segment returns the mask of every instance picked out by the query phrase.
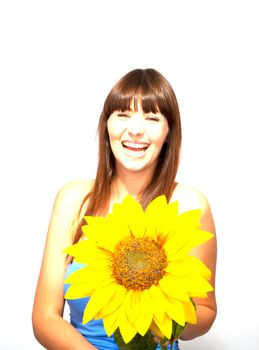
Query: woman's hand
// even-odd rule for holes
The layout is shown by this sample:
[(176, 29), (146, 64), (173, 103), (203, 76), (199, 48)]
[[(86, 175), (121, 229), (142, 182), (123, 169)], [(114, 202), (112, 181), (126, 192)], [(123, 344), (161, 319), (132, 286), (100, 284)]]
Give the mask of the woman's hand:
[(151, 332), (154, 336), (154, 342), (158, 344), (160, 344), (167, 347), (168, 346), (174, 342), (178, 340), (178, 338), (173, 339), (169, 340), (168, 340), (163, 343), (163, 339), (156, 334), (152, 331)]

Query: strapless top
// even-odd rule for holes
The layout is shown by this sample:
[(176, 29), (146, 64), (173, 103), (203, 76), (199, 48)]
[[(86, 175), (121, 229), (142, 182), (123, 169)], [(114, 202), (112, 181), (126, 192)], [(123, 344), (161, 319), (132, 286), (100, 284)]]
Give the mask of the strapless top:
[[(108, 337), (105, 331), (102, 320), (92, 320), (86, 324), (82, 324), (83, 313), (87, 303), (90, 297), (84, 297), (86, 298), (74, 299), (70, 299), (65, 301), (69, 304), (70, 314), (70, 322), (89, 342), (100, 350), (117, 350), (119, 349), (117, 345), (114, 340), (113, 336)], [(68, 265), (65, 276), (66, 279), (69, 275), (85, 265), (74, 262)], [(179, 350), (178, 342), (173, 343), (173, 350)], [(70, 284), (64, 284), (64, 292), (65, 294)], [(156, 349), (160, 349), (159, 344)]]

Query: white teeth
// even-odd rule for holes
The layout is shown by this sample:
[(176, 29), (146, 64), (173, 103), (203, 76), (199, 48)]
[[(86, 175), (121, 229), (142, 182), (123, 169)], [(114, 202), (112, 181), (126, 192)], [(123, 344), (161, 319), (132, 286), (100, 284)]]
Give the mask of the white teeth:
[(143, 149), (148, 147), (149, 145), (146, 143), (134, 143), (126, 141), (122, 143), (123, 145), (124, 146), (136, 149)]

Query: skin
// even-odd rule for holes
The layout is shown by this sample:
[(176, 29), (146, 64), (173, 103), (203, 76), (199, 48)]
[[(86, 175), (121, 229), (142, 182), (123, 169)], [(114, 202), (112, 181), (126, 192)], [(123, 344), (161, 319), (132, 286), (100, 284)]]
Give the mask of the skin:
[[(61, 188), (56, 197), (50, 222), (35, 297), (32, 316), (33, 327), (35, 336), (44, 347), (50, 350), (92, 350), (97, 348), (92, 345), (69, 323), (62, 318), (64, 307), (63, 284), (64, 276), (68, 262), (67, 255), (61, 252), (73, 243), (74, 228), (76, 227), (78, 210), (85, 196), (91, 189), (93, 181), (79, 180), (67, 184)], [(115, 176), (112, 185), (113, 193), (110, 203), (110, 208), (117, 202), (121, 202), (125, 195), (130, 194), (137, 198), (140, 189), (144, 187), (151, 178), (159, 156), (160, 151), (168, 133), (168, 125), (166, 120), (160, 113), (156, 116), (158, 120), (152, 120), (151, 115), (143, 113), (140, 104), (137, 111), (128, 111), (125, 116), (120, 116), (121, 112), (117, 111), (110, 116), (107, 124), (111, 146), (115, 156), (116, 162)], [(178, 200), (180, 212), (198, 208), (202, 209), (201, 228), (215, 233), (215, 229), (212, 215), (208, 201), (202, 193), (190, 187), (178, 183), (170, 201)], [(197, 325), (188, 325), (179, 337), (184, 340), (189, 340), (208, 332), (216, 316), (216, 304), (214, 291), (205, 299), (195, 299), (198, 321)], [(215, 280), (216, 252), (216, 238), (195, 249), (192, 253), (204, 262), (212, 270), (212, 278), (211, 282), (214, 286)], [(142, 148), (143, 144), (149, 147), (145, 150), (137, 151), (138, 147)]]

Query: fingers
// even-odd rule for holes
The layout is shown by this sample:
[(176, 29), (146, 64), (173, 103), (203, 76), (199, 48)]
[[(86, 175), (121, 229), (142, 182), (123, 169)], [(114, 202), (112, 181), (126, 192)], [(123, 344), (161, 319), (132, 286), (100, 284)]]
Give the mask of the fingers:
[[(155, 335), (154, 336), (154, 342), (157, 344), (161, 344), (162, 339), (159, 337)], [(171, 344), (173, 342), (171, 341), (167, 341), (161, 345), (167, 346)]]
[[(157, 344), (161, 344), (162, 338), (158, 336), (152, 331), (151, 332), (154, 336), (154, 342)], [(162, 344), (162, 345), (167, 346), (171, 344), (172, 343), (178, 339), (171, 339), (163, 343)]]
[(155, 335), (154, 336), (154, 342), (158, 344), (160, 344), (161, 338)]

